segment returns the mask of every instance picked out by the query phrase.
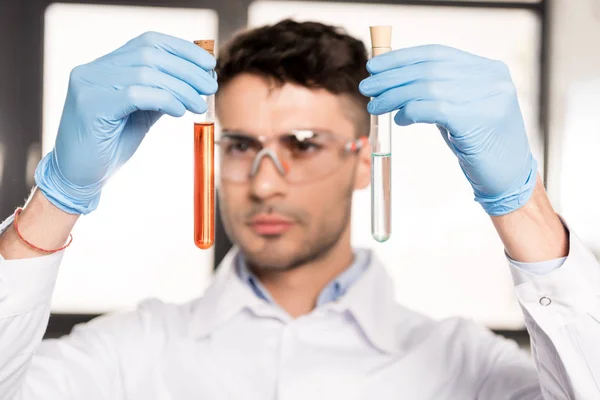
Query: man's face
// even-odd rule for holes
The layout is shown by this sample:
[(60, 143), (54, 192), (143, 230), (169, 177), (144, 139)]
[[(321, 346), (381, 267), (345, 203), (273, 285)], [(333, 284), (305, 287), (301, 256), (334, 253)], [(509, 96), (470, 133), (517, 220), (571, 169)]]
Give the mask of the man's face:
[[(321, 179), (291, 183), (283, 176), (269, 157), (262, 157), (256, 175), (245, 182), (234, 182), (221, 178), (219, 194), (220, 206), (225, 227), (230, 239), (240, 247), (250, 264), (255, 268), (266, 270), (283, 270), (290, 269), (317, 258), (335, 246), (344, 233), (348, 233), (352, 193), (354, 189), (366, 187), (369, 183), (370, 171), (368, 149), (363, 149), (359, 154), (351, 153), (344, 157), (339, 156), (339, 167)], [(317, 132), (328, 132), (342, 139), (340, 144), (356, 139), (356, 123), (351, 113), (359, 107), (343, 96), (339, 96), (322, 89), (311, 89), (288, 83), (278, 86), (263, 78), (244, 73), (231, 81), (218, 93), (217, 106), (221, 130), (241, 132), (247, 135), (267, 139), (277, 137), (295, 130), (311, 130)], [(278, 140), (270, 140), (264, 146), (281, 155)]]

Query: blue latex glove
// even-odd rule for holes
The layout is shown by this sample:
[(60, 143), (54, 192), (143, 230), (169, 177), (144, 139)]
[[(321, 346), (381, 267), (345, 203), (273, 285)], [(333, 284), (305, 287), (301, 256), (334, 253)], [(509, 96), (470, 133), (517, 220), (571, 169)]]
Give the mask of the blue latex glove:
[[(537, 163), (530, 150), (515, 88), (506, 64), (440, 45), (428, 45), (394, 51), (372, 58), (367, 65), (367, 70), (373, 75), (361, 82), (360, 90), (363, 95), (373, 97), (367, 108), (370, 113), (377, 115), (397, 110), (394, 120), (400, 126), (421, 123), (437, 124), (447, 144), (457, 157), (462, 170), (473, 188), (475, 197), (489, 215), (496, 216), (509, 213), (523, 206), (529, 199), (536, 183)], [(427, 149), (410, 149), (422, 152), (423, 160), (427, 158)]]
[[(121, 48), (90, 63), (75, 68), (71, 73), (67, 96), (54, 149), (41, 160), (36, 169), (35, 178), (38, 187), (53, 204), (66, 212), (74, 214), (86, 214), (96, 209), (100, 198), (101, 190), (108, 178), (132, 156), (153, 124), (164, 114), (180, 118), (188, 110), (195, 113), (204, 113), (208, 107), (201, 96), (216, 93), (217, 83), (211, 72), (216, 63), (214, 57), (191, 42), (150, 31), (130, 41)], [(161, 155), (156, 154), (158, 163)]]

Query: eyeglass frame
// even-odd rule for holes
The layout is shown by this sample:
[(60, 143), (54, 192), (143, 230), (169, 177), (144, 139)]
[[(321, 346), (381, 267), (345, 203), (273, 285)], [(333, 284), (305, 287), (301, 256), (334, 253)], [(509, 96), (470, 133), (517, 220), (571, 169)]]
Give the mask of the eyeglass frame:
[[(261, 144), (261, 149), (254, 156), (247, 181), (238, 181), (231, 179), (221, 177), (222, 180), (237, 183), (244, 183), (253, 179), (258, 173), (263, 158), (267, 157), (270, 158), (280, 175), (285, 178), (289, 171), (289, 167), (272, 148), (266, 148), (267, 144), (278, 139), (285, 136), (294, 135), (294, 132), (309, 132), (314, 135), (326, 135), (342, 142), (344, 142), (342, 148), (345, 154), (357, 154), (363, 147), (368, 146), (368, 138), (365, 134), (353, 139), (349, 140), (336, 133), (315, 131), (308, 129), (293, 129), (288, 132), (273, 136), (268, 137), (263, 135), (258, 136), (252, 135), (240, 130), (235, 130), (225, 129), (221, 131), (220, 139), (214, 141), (221, 151), (221, 143), (224, 138), (233, 137), (241, 137), (255, 140)], [(329, 173), (317, 179), (323, 179), (332, 174), (335, 170)], [(220, 163), (224, 162), (223, 161), (220, 153)]]

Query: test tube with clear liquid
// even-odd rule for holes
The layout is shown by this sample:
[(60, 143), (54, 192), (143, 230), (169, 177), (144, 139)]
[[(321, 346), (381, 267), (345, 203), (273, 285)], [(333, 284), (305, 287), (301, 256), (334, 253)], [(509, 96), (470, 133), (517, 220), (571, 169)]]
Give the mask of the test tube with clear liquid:
[[(371, 162), (371, 236), (378, 242), (386, 242), (391, 237), (391, 132), (392, 126), (391, 113), (379, 115), (372, 115), (370, 127)], [(391, 26), (370, 26), (373, 57), (391, 50)]]
[[(194, 241), (196, 246), (201, 249), (208, 249), (213, 246), (215, 233), (215, 202), (214, 179), (214, 143), (215, 103), (214, 95), (203, 96), (208, 107), (205, 113), (197, 116), (194, 125)], [(214, 55), (214, 40), (199, 40), (194, 43)]]

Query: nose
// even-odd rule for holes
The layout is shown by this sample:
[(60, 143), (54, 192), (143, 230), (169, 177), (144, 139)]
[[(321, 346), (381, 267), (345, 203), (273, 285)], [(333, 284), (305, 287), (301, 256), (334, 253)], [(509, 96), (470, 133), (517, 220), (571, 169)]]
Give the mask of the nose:
[(287, 171), (285, 166), (271, 149), (265, 148), (258, 153), (253, 164), (250, 175), (251, 183), (251, 188), (253, 196), (262, 200), (270, 198), (279, 195), (285, 195), (287, 188), (287, 183), (284, 177)]

